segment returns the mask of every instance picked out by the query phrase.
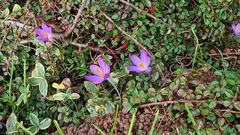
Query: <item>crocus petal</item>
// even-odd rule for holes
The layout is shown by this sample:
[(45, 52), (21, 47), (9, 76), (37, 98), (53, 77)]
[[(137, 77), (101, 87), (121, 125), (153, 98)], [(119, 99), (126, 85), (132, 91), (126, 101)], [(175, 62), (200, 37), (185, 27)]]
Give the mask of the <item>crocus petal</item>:
[(130, 58), (130, 59), (134, 65), (135, 64), (137, 66), (138, 66), (142, 63), (140, 59), (135, 55), (131, 55)]
[(240, 36), (240, 30), (239, 32), (240, 27), (240, 23), (236, 24), (238, 25), (232, 24), (232, 27), (233, 31), (236, 35)]
[(151, 72), (152, 68), (151, 70), (151, 67), (149, 67), (144, 71), (147, 73)]
[(235, 28), (236, 34), (236, 35), (240, 35), (240, 29), (239, 31), (240, 27), (240, 23), (238, 24), (237, 24)]
[(99, 84), (103, 82), (104, 80), (104, 78), (99, 76), (85, 76), (85, 79), (95, 84)]
[(137, 66), (129, 66), (127, 67), (129, 71), (134, 72), (141, 73), (143, 71)]
[(40, 36), (44, 33), (45, 33), (45, 31), (41, 29), (37, 29), (36, 32), (36, 34)]
[(148, 56), (147, 56), (146, 61), (144, 63), (147, 68), (150, 64), (151, 60), (152, 59)]
[(49, 27), (44, 23), (42, 23), (42, 29), (44, 30), (49, 34), (53, 33), (52, 32), (52, 29)]
[(239, 22), (236, 26), (235, 24), (236, 28), (239, 28), (240, 27), (240, 23)]
[(98, 60), (98, 62), (104, 73), (110, 73), (110, 66), (105, 63), (101, 57), (99, 57)]
[(41, 41), (45, 42), (43, 41), (48, 42), (48, 38), (47, 37), (39, 36), (35, 38), (40, 41)]
[(140, 58), (143, 63), (145, 63), (147, 57), (147, 53), (146, 50), (142, 50), (140, 54)]
[(232, 24), (232, 29), (235, 30), (236, 26), (235, 24)]
[(101, 74), (102, 72), (104, 76), (104, 73), (100, 67), (96, 65), (91, 65), (90, 67), (90, 71), (94, 74), (98, 76), (102, 76)]
[(140, 57), (143, 64), (147, 67), (150, 65), (151, 58), (148, 56), (146, 50), (142, 50), (141, 53)]

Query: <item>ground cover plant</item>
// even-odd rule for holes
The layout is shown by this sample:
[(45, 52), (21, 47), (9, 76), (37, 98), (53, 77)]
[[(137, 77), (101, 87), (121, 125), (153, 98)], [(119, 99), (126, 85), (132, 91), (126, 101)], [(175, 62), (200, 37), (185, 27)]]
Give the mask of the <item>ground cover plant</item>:
[(239, 1), (235, 0), (141, 0), (74, 0), (70, 1), (64, 0), (0, 0), (0, 38), (0, 134), (122, 134), (148, 134), (152, 135), (163, 134), (240, 134), (240, 91), (240, 12)]

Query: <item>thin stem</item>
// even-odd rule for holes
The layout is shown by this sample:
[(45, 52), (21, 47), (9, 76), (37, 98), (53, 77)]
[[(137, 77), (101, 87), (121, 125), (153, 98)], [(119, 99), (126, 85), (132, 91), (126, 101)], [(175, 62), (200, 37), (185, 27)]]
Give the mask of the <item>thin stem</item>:
[(23, 60), (24, 64), (24, 68), (23, 66), (24, 70), (23, 68), (24, 74), (23, 73), (24, 79), (24, 91), (26, 100), (27, 108), (29, 111), (28, 97), (28, 93), (26, 83), (27, 78), (26, 71), (26, 59)]
[(196, 45), (194, 55), (193, 64), (192, 62), (192, 66), (193, 68), (196, 60), (196, 59), (198, 51), (199, 48), (200, 50), (200, 59), (203, 60), (203, 56), (202, 51), (200, 47), (198, 37), (197, 37), (195, 32), (194, 32), (194, 28), (191, 28), (193, 34), (194, 34), (195, 42), (196, 40)]
[(29, 129), (25, 128), (22, 124), (17, 121), (17, 125), (25, 132), (30, 135), (34, 135)]
[(72, 98), (71, 100), (73, 103), (75, 107), (77, 112), (79, 112), (78, 109), (78, 108), (74, 101), (73, 100)]
[(12, 84), (13, 76), (14, 64), (13, 57), (11, 60), (11, 67), (10, 76), (9, 89), (8, 88), (9, 96), (9, 101), (11, 101), (12, 97), (11, 96), (12, 90), (11, 92)]

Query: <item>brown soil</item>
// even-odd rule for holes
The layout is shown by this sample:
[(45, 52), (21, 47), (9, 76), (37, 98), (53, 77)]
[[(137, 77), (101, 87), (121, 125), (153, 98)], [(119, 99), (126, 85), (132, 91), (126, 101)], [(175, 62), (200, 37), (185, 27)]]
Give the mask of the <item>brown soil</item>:
[[(114, 117), (114, 114), (108, 114), (102, 117), (98, 117), (88, 120), (87, 119), (84, 125), (78, 126), (70, 125), (62, 129), (65, 135), (95, 135), (99, 134), (97, 130), (94, 128), (92, 124), (94, 124), (97, 126), (106, 133), (109, 134), (111, 131), (112, 126)], [(137, 112), (135, 122), (133, 127), (132, 134), (134, 135), (140, 132), (144, 135), (148, 134), (149, 130), (150, 131), (155, 114), (151, 111), (148, 109), (144, 109), (144, 111), (142, 112)], [(171, 121), (167, 115), (163, 117), (162, 118), (163, 114), (162, 115), (157, 122), (155, 129), (156, 130), (160, 133), (167, 134), (170, 132), (174, 131), (175, 127), (179, 127), (181, 124), (181, 119), (171, 119)], [(126, 135), (128, 131), (132, 115), (129, 113), (123, 114), (125, 113), (119, 112), (118, 118), (117, 119), (117, 123), (115, 133), (115, 135)], [(51, 135), (57, 135), (57, 133), (56, 132)]]

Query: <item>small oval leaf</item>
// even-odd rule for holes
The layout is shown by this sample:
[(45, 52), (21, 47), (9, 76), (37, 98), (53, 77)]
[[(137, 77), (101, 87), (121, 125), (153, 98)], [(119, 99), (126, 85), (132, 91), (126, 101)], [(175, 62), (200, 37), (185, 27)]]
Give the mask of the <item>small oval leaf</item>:
[(42, 120), (39, 125), (39, 128), (42, 130), (44, 130), (48, 128), (51, 124), (51, 119), (47, 118), (43, 120)]

